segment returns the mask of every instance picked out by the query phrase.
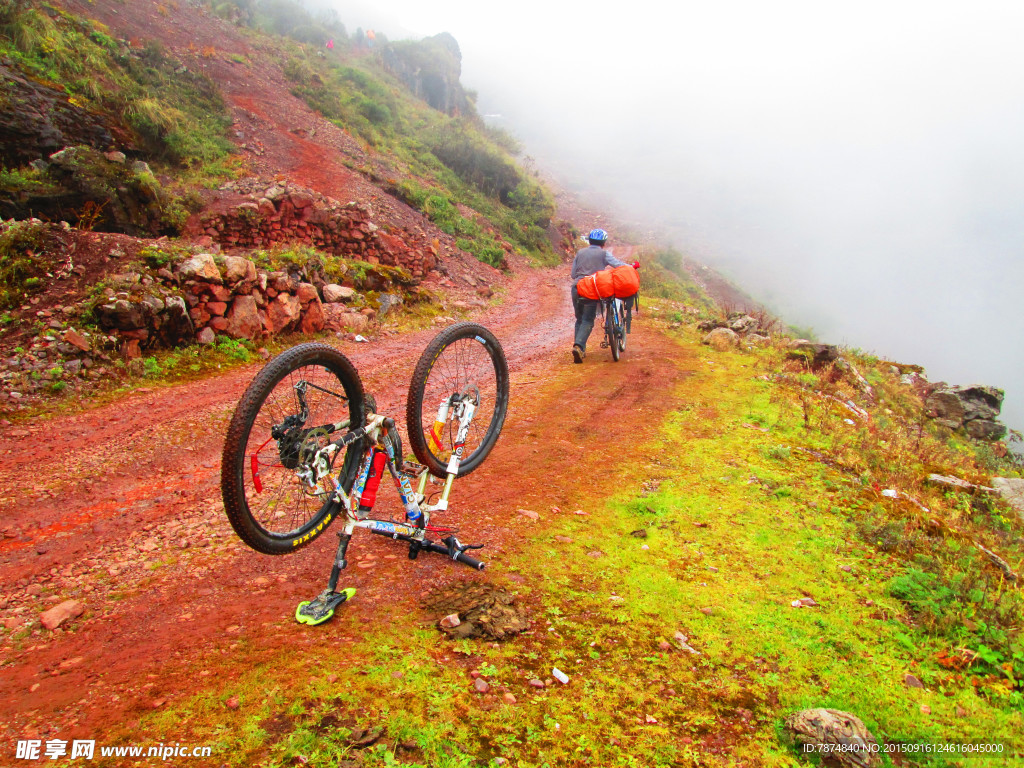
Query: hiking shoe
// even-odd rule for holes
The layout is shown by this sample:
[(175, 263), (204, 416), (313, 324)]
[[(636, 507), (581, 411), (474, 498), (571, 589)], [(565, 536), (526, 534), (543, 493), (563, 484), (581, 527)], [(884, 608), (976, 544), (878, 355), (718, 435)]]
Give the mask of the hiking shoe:
[(572, 351), (574, 363), (582, 363), (585, 357), (585, 350), (578, 345), (574, 345)]

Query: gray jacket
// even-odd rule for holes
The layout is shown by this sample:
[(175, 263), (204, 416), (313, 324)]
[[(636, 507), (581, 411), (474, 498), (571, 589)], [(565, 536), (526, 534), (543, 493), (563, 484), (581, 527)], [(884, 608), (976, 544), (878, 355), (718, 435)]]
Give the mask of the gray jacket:
[(617, 267), (627, 265), (609, 252), (597, 246), (591, 245), (578, 251), (573, 262), (571, 274), (571, 279), (574, 286), (582, 278), (602, 270), (607, 266)]

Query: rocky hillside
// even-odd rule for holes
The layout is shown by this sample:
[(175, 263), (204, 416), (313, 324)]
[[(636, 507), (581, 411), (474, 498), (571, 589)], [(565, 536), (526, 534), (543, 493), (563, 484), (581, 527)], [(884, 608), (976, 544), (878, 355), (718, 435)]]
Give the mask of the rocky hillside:
[[(547, 191), (516, 168), (514, 159), (489, 140), (458, 80), (460, 51), (451, 37), (383, 46), (377, 55), (346, 49), (329, 54), (290, 39), (253, 35), (236, 15), (223, 19), (202, 3), (174, 6), (71, 1), (55, 5), (20, 3), (0, 8), (0, 25), (10, 32), (0, 52), (0, 126), (4, 168), (0, 178), (0, 358), (4, 387), (0, 408), (18, 410), (46, 394), (80, 390), (122, 370), (158, 366), (154, 353), (196, 343), (219, 350), (221, 339), (254, 351), (273, 337), (293, 332), (370, 333), (397, 304), (411, 306), (419, 317), (448, 317), (488, 301), (514, 261), (555, 259), (573, 225), (554, 221)], [(92, 78), (75, 74), (91, 66)]]

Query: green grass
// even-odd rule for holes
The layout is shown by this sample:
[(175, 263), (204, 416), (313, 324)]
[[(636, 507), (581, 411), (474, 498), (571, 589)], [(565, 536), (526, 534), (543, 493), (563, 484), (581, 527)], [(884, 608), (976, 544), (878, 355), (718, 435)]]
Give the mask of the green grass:
[(4, 8), (0, 21), (0, 54), (9, 58), (17, 68), (34, 80), (57, 85), (68, 93), (71, 104), (105, 115), (115, 123), (126, 124), (153, 159), (196, 168), (221, 162), (233, 149), (227, 135), (231, 122), (222, 96), (208, 77), (185, 68), (153, 42), (137, 49), (112, 37), (105, 26), (44, 4), (27, 4), (22, 9)]
[[(827, 707), (853, 712), (885, 743), (997, 742), (1024, 751), (1020, 688), (984, 660), (957, 672), (939, 661), (960, 641), (945, 628), (919, 620), (926, 611), (940, 612), (951, 603), (945, 582), (920, 565), (921, 542), (914, 542), (901, 508), (876, 509), (874, 482), (902, 477), (903, 470), (872, 469), (871, 481), (799, 450), (829, 442), (828, 428), (848, 427), (836, 412), (814, 412), (808, 429), (800, 389), (772, 376), (788, 365), (777, 351), (716, 353), (696, 345), (696, 334), (683, 329), (681, 343), (697, 351), (696, 372), (664, 395), (677, 404), (662, 425), (611, 471), (615, 495), (588, 499), (584, 485), (572, 492), (591, 516), (553, 515), (501, 561), (502, 573), (516, 578), (518, 597), (532, 608), (533, 632), (501, 644), (446, 640), (417, 613), (401, 614), (381, 602), (374, 625), (360, 624), (357, 640), (347, 639), (344, 615), (329, 627), (330, 644), (282, 616), (275, 626), (295, 643), (288, 657), (258, 668), (232, 667), (231, 682), (144, 722), (163, 738), (189, 733), (193, 741), (213, 740), (231, 765), (333, 764), (452, 766), (486, 765), (499, 756), (518, 766), (663, 766), (735, 763), (788, 766), (803, 762), (784, 734), (783, 719), (800, 708)], [(889, 549), (859, 533), (878, 514), (895, 523), (895, 542), (912, 542), (911, 550)], [(958, 499), (921, 491), (934, 516), (943, 520), (962, 513)], [(985, 570), (979, 558), (963, 556), (946, 564), (944, 579)], [(489, 708), (471, 688), (470, 669), (482, 672), (496, 694)], [(538, 691), (527, 684), (533, 677), (550, 678), (553, 666), (567, 673), (571, 683)], [(352, 733), (364, 728), (381, 728), (382, 742), (373, 747), (355, 748)], [(998, 516), (990, 513), (962, 523), (983, 539)], [(940, 755), (910, 759), (902, 765), (955, 765)], [(935, 455), (970, 465), (970, 456), (934, 446)], [(238, 695), (245, 706), (226, 715), (222, 701)], [(674, 647), (679, 631), (700, 656)], [(925, 690), (905, 686), (907, 673), (924, 682)], [(812, 596), (817, 606), (794, 608), (792, 601)], [(513, 705), (500, 699), (504, 688), (517, 698)], [(656, 324), (672, 307), (647, 315)], [(874, 450), (891, 450), (889, 433)]]
[[(514, 143), (485, 127), (476, 115), (450, 117), (430, 108), (369, 58), (318, 57), (314, 48), (283, 40), (276, 47), (285, 75), (293, 82), (292, 92), (333, 122), (363, 140), (378, 164), (387, 170), (360, 169), (430, 217), (443, 231), (460, 237), (459, 246), (486, 263), (499, 264), (503, 255), (497, 238), (504, 238), (521, 252), (542, 258), (552, 252), (546, 231), (555, 210), (551, 194), (517, 165), (511, 153), (518, 151)], [(468, 220), (454, 208), (459, 203), (480, 214), (483, 221)]]

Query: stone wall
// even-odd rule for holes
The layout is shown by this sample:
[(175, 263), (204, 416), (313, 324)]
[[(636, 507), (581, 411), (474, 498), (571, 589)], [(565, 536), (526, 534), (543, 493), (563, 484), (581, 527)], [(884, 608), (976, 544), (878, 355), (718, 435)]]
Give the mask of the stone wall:
[[(315, 333), (325, 329), (359, 333), (378, 315), (378, 310), (350, 305), (359, 296), (353, 288), (329, 283), (319, 287), (287, 272), (258, 269), (252, 260), (228, 255), (219, 261), (210, 253), (200, 253), (180, 261), (173, 270), (160, 269), (158, 283), (146, 286), (144, 280), (129, 280), (123, 291), (116, 292), (94, 310), (103, 330), (120, 339), (122, 355), (130, 359), (140, 356), (142, 348), (178, 346), (191, 343), (212, 344), (218, 334), (254, 340), (289, 332)], [(382, 313), (403, 299), (386, 293), (379, 298)]]
[(206, 212), (189, 223), (188, 235), (205, 235), (225, 249), (270, 248), (278, 244), (303, 243), (326, 253), (354, 258), (372, 263), (405, 268), (414, 278), (423, 278), (437, 263), (439, 243), (425, 243), (425, 237), (406, 231), (396, 234), (385, 232), (371, 221), (368, 207), (357, 203), (341, 204), (310, 191), (281, 185), (250, 193), (250, 199), (222, 212)]

